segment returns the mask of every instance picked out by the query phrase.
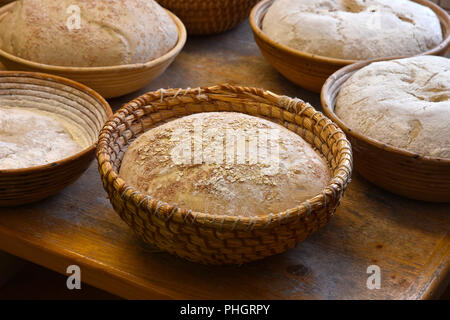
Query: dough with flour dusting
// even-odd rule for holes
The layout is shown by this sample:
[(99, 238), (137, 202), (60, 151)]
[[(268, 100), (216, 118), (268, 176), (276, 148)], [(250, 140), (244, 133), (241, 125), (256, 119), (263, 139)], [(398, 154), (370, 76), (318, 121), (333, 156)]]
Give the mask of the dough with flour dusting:
[(335, 112), (350, 128), (381, 142), (422, 155), (443, 158), (450, 158), (450, 59), (433, 56), (421, 56), (411, 58), (373, 63), (354, 73), (343, 85), (338, 95)]
[[(160, 57), (165, 54), (176, 45), (178, 38), (178, 32), (175, 23), (166, 11), (157, 3), (153, 0), (46, 0), (18, 0), (11, 12), (0, 23), (0, 47), (5, 51), (25, 59), (45, 64), (61, 66), (84, 67), (114, 66), (127, 64), (144, 63)], [(79, 7), (79, 15), (75, 9)]]
[(330, 180), (328, 165), (314, 149), (298, 135), (279, 125), (263, 119), (238, 113), (213, 113), (196, 114), (177, 119), (149, 130), (131, 143), (124, 156), (120, 170), (120, 175), (129, 185), (162, 201), (199, 212), (218, 214), (249, 216), (280, 212), (294, 207), (321, 192)]
[(322, 56), (344, 59), (363, 60), (380, 57), (391, 57), (410, 56), (427, 51), (442, 42), (443, 38), (439, 20), (435, 13), (429, 8), (408, 0), (276, 0), (269, 9), (263, 21), (262, 29), (272, 40), (289, 47), (305, 52)]
[(0, 106), (0, 169), (16, 169), (27, 168), (46, 164), (60, 160), (73, 155), (82, 150), (82, 147), (73, 139), (71, 135), (57, 117), (48, 113), (24, 108)]

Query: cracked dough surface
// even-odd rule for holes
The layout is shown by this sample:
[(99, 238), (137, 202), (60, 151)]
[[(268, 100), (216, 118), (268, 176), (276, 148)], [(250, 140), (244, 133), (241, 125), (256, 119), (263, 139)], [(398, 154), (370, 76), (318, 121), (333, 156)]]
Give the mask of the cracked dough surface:
[(19, 107), (14, 107), (0, 106), (0, 169), (14, 169), (27, 168), (46, 164), (60, 160), (75, 154), (81, 151), (82, 147), (76, 142), (62, 122), (56, 115), (42, 111), (33, 110)]
[[(171, 121), (149, 130), (131, 143), (124, 156), (120, 170), (120, 175), (127, 183), (159, 200), (195, 211), (216, 214), (250, 216), (275, 213), (296, 207), (306, 200), (320, 193), (329, 182), (330, 174), (326, 161), (304, 140), (300, 136), (277, 124), (263, 119), (238, 113), (224, 112), (220, 113), (213, 112), (192, 115)], [(188, 157), (178, 157), (183, 149), (188, 151)], [(190, 161), (180, 161), (176, 159), (187, 159)]]
[[(108, 66), (148, 62), (163, 55), (175, 46), (178, 39), (178, 33), (176, 25), (164, 9), (153, 0), (32, 0), (18, 0), (13, 10), (0, 23), (0, 47), (5, 51), (25, 59), (50, 65), (84, 67)], [(67, 22), (71, 20), (72, 13), (68, 10), (71, 5), (77, 5), (80, 9), (80, 29), (67, 29)]]
[(439, 44), (443, 38), (439, 20), (435, 13), (431, 9), (408, 0), (276, 0), (274, 4), (270, 7), (263, 21), (263, 31), (273, 40), (279, 43), (298, 50), (323, 56), (343, 59), (362, 60), (379, 57), (400, 56), (414, 55), (428, 50)]
[(350, 128), (381, 142), (422, 155), (443, 158), (450, 158), (450, 59), (433, 56), (420, 56), (418, 57), (374, 63), (354, 73), (343, 85), (338, 95), (335, 112)]

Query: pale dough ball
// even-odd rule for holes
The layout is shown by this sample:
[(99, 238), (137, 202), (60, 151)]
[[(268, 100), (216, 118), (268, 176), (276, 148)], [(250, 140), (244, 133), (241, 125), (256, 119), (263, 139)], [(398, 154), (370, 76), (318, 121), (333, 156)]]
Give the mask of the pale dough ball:
[(411, 58), (373, 63), (354, 73), (343, 85), (338, 95), (335, 113), (352, 129), (386, 144), (413, 152), (422, 155), (443, 158), (450, 158), (450, 60), (446, 58), (433, 56), (421, 56)]
[(31, 1), (18, 0), (11, 14), (6, 16), (0, 24), (0, 47), (5, 51), (22, 58), (36, 62), (52, 65), (62, 66), (83, 67), (111, 66), (149, 62), (167, 53), (176, 45), (178, 38), (178, 32), (175, 23), (164, 9), (153, 0), (35, 0)]
[(24, 108), (14, 107), (0, 106), (0, 169), (17, 169), (33, 167), (43, 165), (64, 159), (80, 152), (82, 148), (58, 118), (54, 115), (47, 112)]
[(274, 41), (297, 50), (322, 56), (344, 59), (357, 60), (363, 60), (380, 57), (389, 57), (410, 56), (427, 51), (442, 42), (443, 38), (439, 20), (435, 13), (429, 8), (408, 0), (276, 0), (269, 9), (263, 21), (263, 31)]

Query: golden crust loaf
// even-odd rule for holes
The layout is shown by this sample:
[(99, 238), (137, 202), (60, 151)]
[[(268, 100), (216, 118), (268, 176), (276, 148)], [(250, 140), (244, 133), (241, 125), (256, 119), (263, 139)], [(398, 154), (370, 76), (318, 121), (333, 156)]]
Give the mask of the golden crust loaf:
[(292, 208), (321, 192), (328, 183), (330, 176), (327, 164), (316, 151), (298, 135), (279, 125), (263, 119), (238, 113), (213, 113), (196, 114), (178, 119), (149, 130), (130, 145), (124, 156), (120, 170), (120, 175), (129, 185), (162, 201), (199, 212), (218, 214), (249, 216), (275, 213)]
[[(10, 13), (0, 22), (0, 47), (5, 51), (22, 58), (36, 62), (52, 65), (78, 67), (88, 67), (111, 66), (149, 62), (165, 54), (176, 45), (178, 34), (175, 23), (164, 9), (153, 0), (39, 0), (27, 1), (19, 0)], [(80, 9), (78, 15), (76, 7)]]

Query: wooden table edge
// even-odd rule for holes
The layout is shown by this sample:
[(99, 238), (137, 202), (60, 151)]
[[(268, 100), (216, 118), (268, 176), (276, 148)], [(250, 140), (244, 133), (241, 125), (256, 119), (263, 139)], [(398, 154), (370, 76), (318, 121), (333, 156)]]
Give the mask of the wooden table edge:
[(439, 298), (446, 290), (450, 285), (450, 234), (443, 238), (443, 254), (439, 256), (442, 258), (440, 259), (426, 269), (433, 274), (429, 277), (431, 278), (420, 293), (420, 299), (426, 300), (435, 299)]
[(150, 283), (144, 284), (138, 279), (131, 275), (118, 270), (112, 271), (113, 268), (98, 262), (79, 255), (71, 251), (62, 251), (58, 250), (52, 246), (44, 245), (40, 242), (22, 237), (17, 236), (2, 226), (0, 226), (0, 250), (49, 269), (68, 277), (70, 275), (66, 273), (67, 267), (71, 265), (78, 265), (81, 270), (81, 280), (85, 283), (110, 293), (126, 299), (146, 299), (163, 300), (182, 299), (182, 297), (177, 295), (174, 291), (156, 287)]
[[(433, 280), (423, 293), (421, 299), (426, 300), (439, 299), (445, 292), (450, 285), (450, 266), (447, 264), (441, 272), (436, 272), (433, 277)], [(442, 282), (438, 280), (443, 279)]]
[[(143, 284), (140, 280), (133, 276), (122, 271), (117, 270), (110, 267), (67, 250), (61, 251), (52, 246), (45, 245), (41, 242), (18, 236), (2, 226), (0, 226), (0, 250), (34, 263), (66, 276), (69, 276), (66, 272), (68, 266), (76, 264), (81, 268), (81, 274), (82, 282), (103, 290), (110, 293), (126, 299), (146, 299), (159, 300), (188, 299), (172, 290), (154, 286), (150, 283)], [(450, 282), (450, 246), (447, 246), (446, 254), (433, 265), (438, 265), (438, 270), (434, 269), (432, 279), (429, 281), (415, 298), (418, 299), (436, 299), (445, 291)], [(412, 297), (404, 297), (407, 299)]]

